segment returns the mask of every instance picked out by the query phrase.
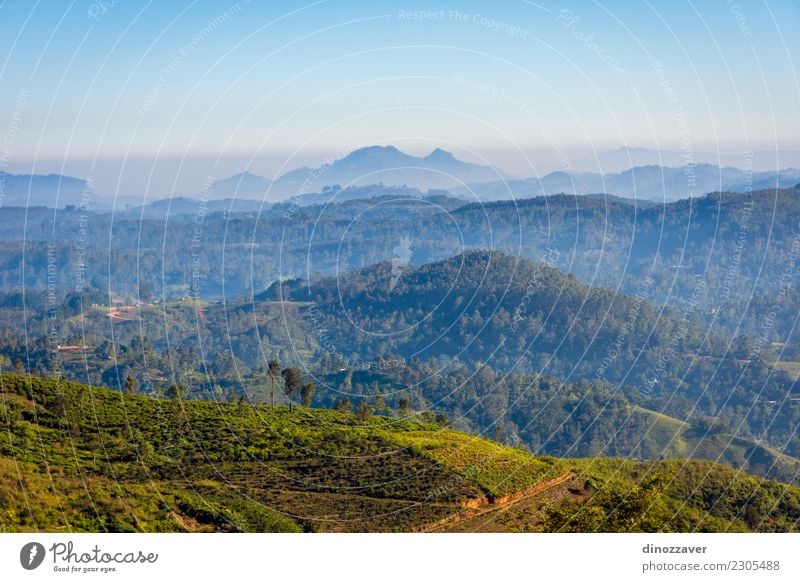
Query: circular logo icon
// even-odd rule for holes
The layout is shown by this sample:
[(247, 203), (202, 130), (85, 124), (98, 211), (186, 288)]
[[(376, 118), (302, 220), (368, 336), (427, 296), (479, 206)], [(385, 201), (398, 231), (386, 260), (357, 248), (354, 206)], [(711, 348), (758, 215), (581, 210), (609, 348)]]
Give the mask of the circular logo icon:
[(23, 568), (27, 570), (33, 570), (40, 566), (45, 557), (45, 549), (43, 545), (37, 542), (30, 542), (23, 546), (20, 552), (20, 562)]

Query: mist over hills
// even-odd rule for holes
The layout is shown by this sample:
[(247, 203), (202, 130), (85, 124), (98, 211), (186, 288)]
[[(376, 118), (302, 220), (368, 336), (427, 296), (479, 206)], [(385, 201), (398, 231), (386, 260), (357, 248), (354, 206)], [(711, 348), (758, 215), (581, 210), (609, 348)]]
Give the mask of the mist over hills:
[(209, 200), (204, 200), (188, 197), (177, 196), (170, 198), (157, 200), (145, 205), (115, 210), (115, 216), (126, 219), (171, 220), (202, 219), (209, 214), (218, 213), (255, 213), (268, 208), (269, 204), (256, 199), (224, 198)]
[(261, 215), (272, 216), (270, 208), (274, 206), (286, 212), (296, 213), (301, 208), (323, 205), (330, 209), (330, 213), (341, 213), (350, 216), (346, 209), (353, 206), (346, 203), (362, 201), (374, 204), (392, 204), (414, 198), (437, 207), (452, 209), (467, 203), (465, 200), (453, 197), (445, 190), (429, 190), (425, 192), (405, 186), (366, 185), (343, 188), (325, 186), (321, 192), (292, 197), (290, 202), (269, 203), (257, 198), (225, 198), (203, 199), (180, 196), (154, 201), (144, 206), (136, 206), (114, 211), (118, 218), (135, 219), (185, 220), (205, 217), (213, 213)]
[(377, 184), (412, 187), (422, 190), (451, 188), (474, 182), (486, 182), (509, 177), (505, 173), (492, 167), (461, 161), (450, 153), (438, 148), (425, 157), (418, 157), (407, 154), (392, 146), (372, 146), (356, 150), (342, 158), (316, 168), (299, 168), (282, 175), (274, 184), (269, 198), (276, 199), (322, 191), (325, 186), (339, 185), (343, 187)]
[[(232, 200), (250, 200), (272, 203), (285, 201), (305, 205), (377, 196), (379, 188), (405, 188), (431, 194), (447, 190), (451, 195), (471, 201), (488, 201), (518, 199), (557, 194), (607, 194), (631, 199), (661, 202), (701, 196), (716, 191), (745, 192), (771, 188), (789, 188), (800, 182), (800, 170), (790, 167), (780, 170), (753, 171), (704, 163), (687, 166), (684, 160), (664, 152), (661, 165), (649, 163), (625, 167), (618, 172), (554, 171), (540, 177), (518, 178), (490, 166), (465, 162), (439, 147), (426, 156), (409, 155), (392, 146), (371, 146), (358, 149), (340, 158), (331, 160), (317, 167), (301, 167), (284, 173), (275, 180), (246, 171), (212, 182), (195, 194), (165, 193), (145, 196), (134, 193), (112, 197), (93, 191), (86, 180), (57, 175), (33, 176), (0, 173), (4, 206), (33, 206), (62, 207), (80, 204), (82, 193), (91, 195), (91, 207), (98, 211), (124, 211), (151, 203), (164, 208), (162, 200), (170, 197), (191, 198), (205, 203)], [(650, 163), (658, 153), (641, 149), (607, 152), (615, 159), (623, 157)], [(610, 167), (624, 166), (620, 160)], [(155, 210), (144, 214), (160, 214)], [(788, 153), (785, 159), (795, 159)]]
[(272, 181), (262, 176), (245, 171), (220, 180), (214, 181), (207, 190), (203, 192), (205, 198), (216, 200), (230, 198), (264, 200), (272, 184)]
[(744, 168), (748, 166), (755, 172), (773, 171), (779, 168), (800, 167), (800, 150), (757, 150), (750, 152), (730, 153), (699, 151), (685, 152), (661, 149), (657, 150), (639, 147), (623, 147), (600, 153), (594, 158), (587, 157), (571, 161), (572, 168), (576, 172), (619, 173), (637, 166), (656, 165), (671, 167), (684, 167), (690, 159), (698, 164), (707, 164), (725, 167)]
[(473, 182), (484, 182), (507, 178), (506, 174), (488, 166), (464, 162), (456, 158), (450, 153), (438, 148), (425, 157), (419, 157), (407, 154), (392, 146), (370, 146), (358, 149), (340, 158), (327, 161), (319, 167), (302, 167), (286, 172), (274, 180), (248, 172), (244, 172), (214, 182), (204, 195), (212, 199), (227, 198), (250, 198), (275, 202), (289, 198), (301, 200), (315, 194), (324, 194), (332, 189), (345, 190), (380, 185), (428, 190), (445, 189)]
[[(60, 292), (76, 285), (78, 253), (76, 234), (83, 219), (89, 224), (82, 256), (94, 286), (134, 298), (140, 276), (146, 279), (154, 292), (169, 299), (186, 294), (193, 272), (185, 259), (187, 251), (197, 253), (203, 276), (200, 297), (214, 300), (226, 294), (260, 293), (279, 277), (328, 275), (397, 259), (400, 242), (407, 240), (408, 264), (415, 265), (442, 260), (468, 249), (491, 249), (549, 264), (586, 282), (645, 296), (659, 303), (681, 305), (693, 299), (697, 276), (707, 284), (697, 303), (705, 309), (734, 307), (726, 304), (778, 289), (779, 278), (763, 276), (763, 269), (785, 270), (787, 251), (794, 246), (800, 189), (766, 190), (750, 194), (724, 193), (645, 208), (611, 197), (558, 195), (492, 203), (473, 203), (439, 194), (428, 197), (415, 190), (364, 187), (367, 198), (305, 206), (285, 202), (263, 207), (258, 201), (241, 201), (260, 208), (231, 213), (210, 203), (204, 213), (197, 202), (182, 201), (186, 214), (150, 215), (137, 209), (122, 213), (85, 213), (77, 209), (54, 212), (45, 208), (3, 208), (0, 214), (0, 259), (5, 266), (0, 282), (0, 291), (13, 291), (23, 284), (31, 291), (47, 285), (47, 244), (54, 239), (58, 246), (56, 286)], [(200, 216), (202, 245), (190, 248)]]
[(85, 180), (57, 174), (39, 175), (12, 174), (0, 171), (0, 207), (14, 206), (19, 207), (35, 206), (62, 207), (69, 205), (79, 205), (83, 195), (93, 196), (93, 192), (90, 184)]
[(713, 192), (747, 192), (772, 188), (792, 188), (800, 179), (800, 169), (790, 168), (779, 171), (750, 172), (731, 167), (722, 168), (708, 164), (697, 164), (693, 166), (672, 167), (653, 165), (639, 166), (617, 173), (602, 174), (589, 172), (579, 173), (553, 172), (542, 177), (471, 185), (451, 190), (455, 196), (474, 196), (485, 201), (520, 199), (563, 193), (580, 195), (606, 193), (632, 199), (661, 202), (697, 197)]

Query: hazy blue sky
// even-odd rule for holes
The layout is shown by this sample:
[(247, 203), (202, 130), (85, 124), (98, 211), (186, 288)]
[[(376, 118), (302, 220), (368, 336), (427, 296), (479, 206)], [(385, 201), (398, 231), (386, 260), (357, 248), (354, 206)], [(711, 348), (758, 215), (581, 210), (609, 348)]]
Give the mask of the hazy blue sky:
[(468, 159), (485, 159), (509, 171), (528, 175), (562, 166), (576, 158), (627, 145), (671, 149), (736, 151), (800, 147), (800, 89), (798, 85), (800, 12), (798, 1), (742, 2), (710, 1), (574, 2), (346, 2), (148, 2), (98, 1), (5, 1), (0, 6), (0, 131), (5, 134), (2, 171), (57, 171), (93, 177), (106, 193), (116, 185), (121, 160), (128, 160), (118, 184), (122, 193), (148, 186), (160, 192), (191, 191), (208, 175), (219, 177), (247, 168), (268, 175), (366, 144), (392, 144), (416, 154), (442, 147)]

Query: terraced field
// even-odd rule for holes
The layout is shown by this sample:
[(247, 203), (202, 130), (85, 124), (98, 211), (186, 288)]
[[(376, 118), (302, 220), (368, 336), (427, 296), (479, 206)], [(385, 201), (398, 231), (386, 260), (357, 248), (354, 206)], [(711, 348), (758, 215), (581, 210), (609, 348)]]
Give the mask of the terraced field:
[[(533, 456), (526, 452), (419, 420), (376, 416), (360, 420), (355, 414), (319, 409), (158, 399), (36, 377), (0, 374), (0, 526), (3, 531), (253, 531), (291, 532), (426, 531), (616, 531), (623, 527), (637, 531), (748, 530), (782, 531), (799, 529), (800, 489), (756, 478), (721, 465), (696, 461), (633, 462), (602, 458), (580, 460)], [(572, 519), (589, 514), (594, 521)]]

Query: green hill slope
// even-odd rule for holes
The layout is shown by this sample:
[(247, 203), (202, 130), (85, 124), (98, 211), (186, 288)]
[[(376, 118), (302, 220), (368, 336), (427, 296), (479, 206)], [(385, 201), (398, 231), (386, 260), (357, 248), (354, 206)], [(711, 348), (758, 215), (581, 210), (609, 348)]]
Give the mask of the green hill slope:
[[(417, 420), (382, 417), (361, 418), (337, 411), (194, 401), (160, 400), (66, 382), (1, 374), (0, 389), (0, 528), (5, 531), (440, 531), (465, 529), (484, 531), (619, 529), (621, 523), (632, 530), (794, 530), (800, 517), (800, 489), (755, 478), (718, 465), (696, 461), (637, 463), (611, 459), (569, 460), (532, 456), (522, 451)], [(595, 521), (573, 523), (576, 509)]]
[[(612, 381), (645, 382), (669, 341), (675, 340), (674, 351), (678, 354), (692, 353), (702, 335), (702, 328), (682, 321), (679, 313), (668, 309), (660, 311), (636, 297), (604, 288), (590, 286), (543, 263), (535, 263), (499, 252), (468, 251), (446, 260), (417, 267), (386, 262), (335, 277), (320, 279), (309, 286), (301, 284), (274, 286), (261, 297), (314, 302), (301, 312), (312, 335), (323, 329), (329, 341), (343, 354), (356, 354), (361, 361), (371, 361), (375, 356), (389, 354), (425, 360), (437, 357), (486, 362), (499, 370), (536, 371), (544, 367), (550, 375), (592, 378), (599, 374)], [(705, 349), (713, 349), (713, 338), (707, 338)], [(616, 355), (610, 359), (608, 346), (614, 346)]]
[(721, 462), (760, 475), (768, 475), (772, 478), (796, 484), (800, 475), (800, 461), (772, 447), (756, 441), (736, 436), (718, 429), (696, 426), (658, 412), (634, 406), (630, 418), (630, 423), (638, 426), (636, 431), (631, 431), (639, 440), (639, 456), (645, 458), (690, 458), (703, 459)]
[(438, 374), (430, 367), (403, 366), (396, 362), (382, 360), (383, 370), (348, 370), (315, 377), (318, 387), (315, 404), (332, 408), (345, 393), (357, 401), (375, 403), (377, 394), (386, 395), (385, 402), (395, 408), (400, 395), (408, 397), (413, 410), (432, 410), (446, 413), (458, 429), (468, 433), (490, 435), (497, 440), (523, 444), (532, 452), (560, 457), (583, 457), (610, 456), (640, 459), (691, 458), (718, 461), (760, 476), (797, 485), (800, 481), (800, 461), (742, 430), (734, 435), (735, 424), (726, 422), (721, 418), (691, 415), (678, 418), (635, 403), (644, 401), (633, 394), (626, 394), (605, 382), (566, 384), (554, 378), (527, 376), (505, 378), (484, 365), (477, 374), (472, 369), (454, 367), (446, 374)]

